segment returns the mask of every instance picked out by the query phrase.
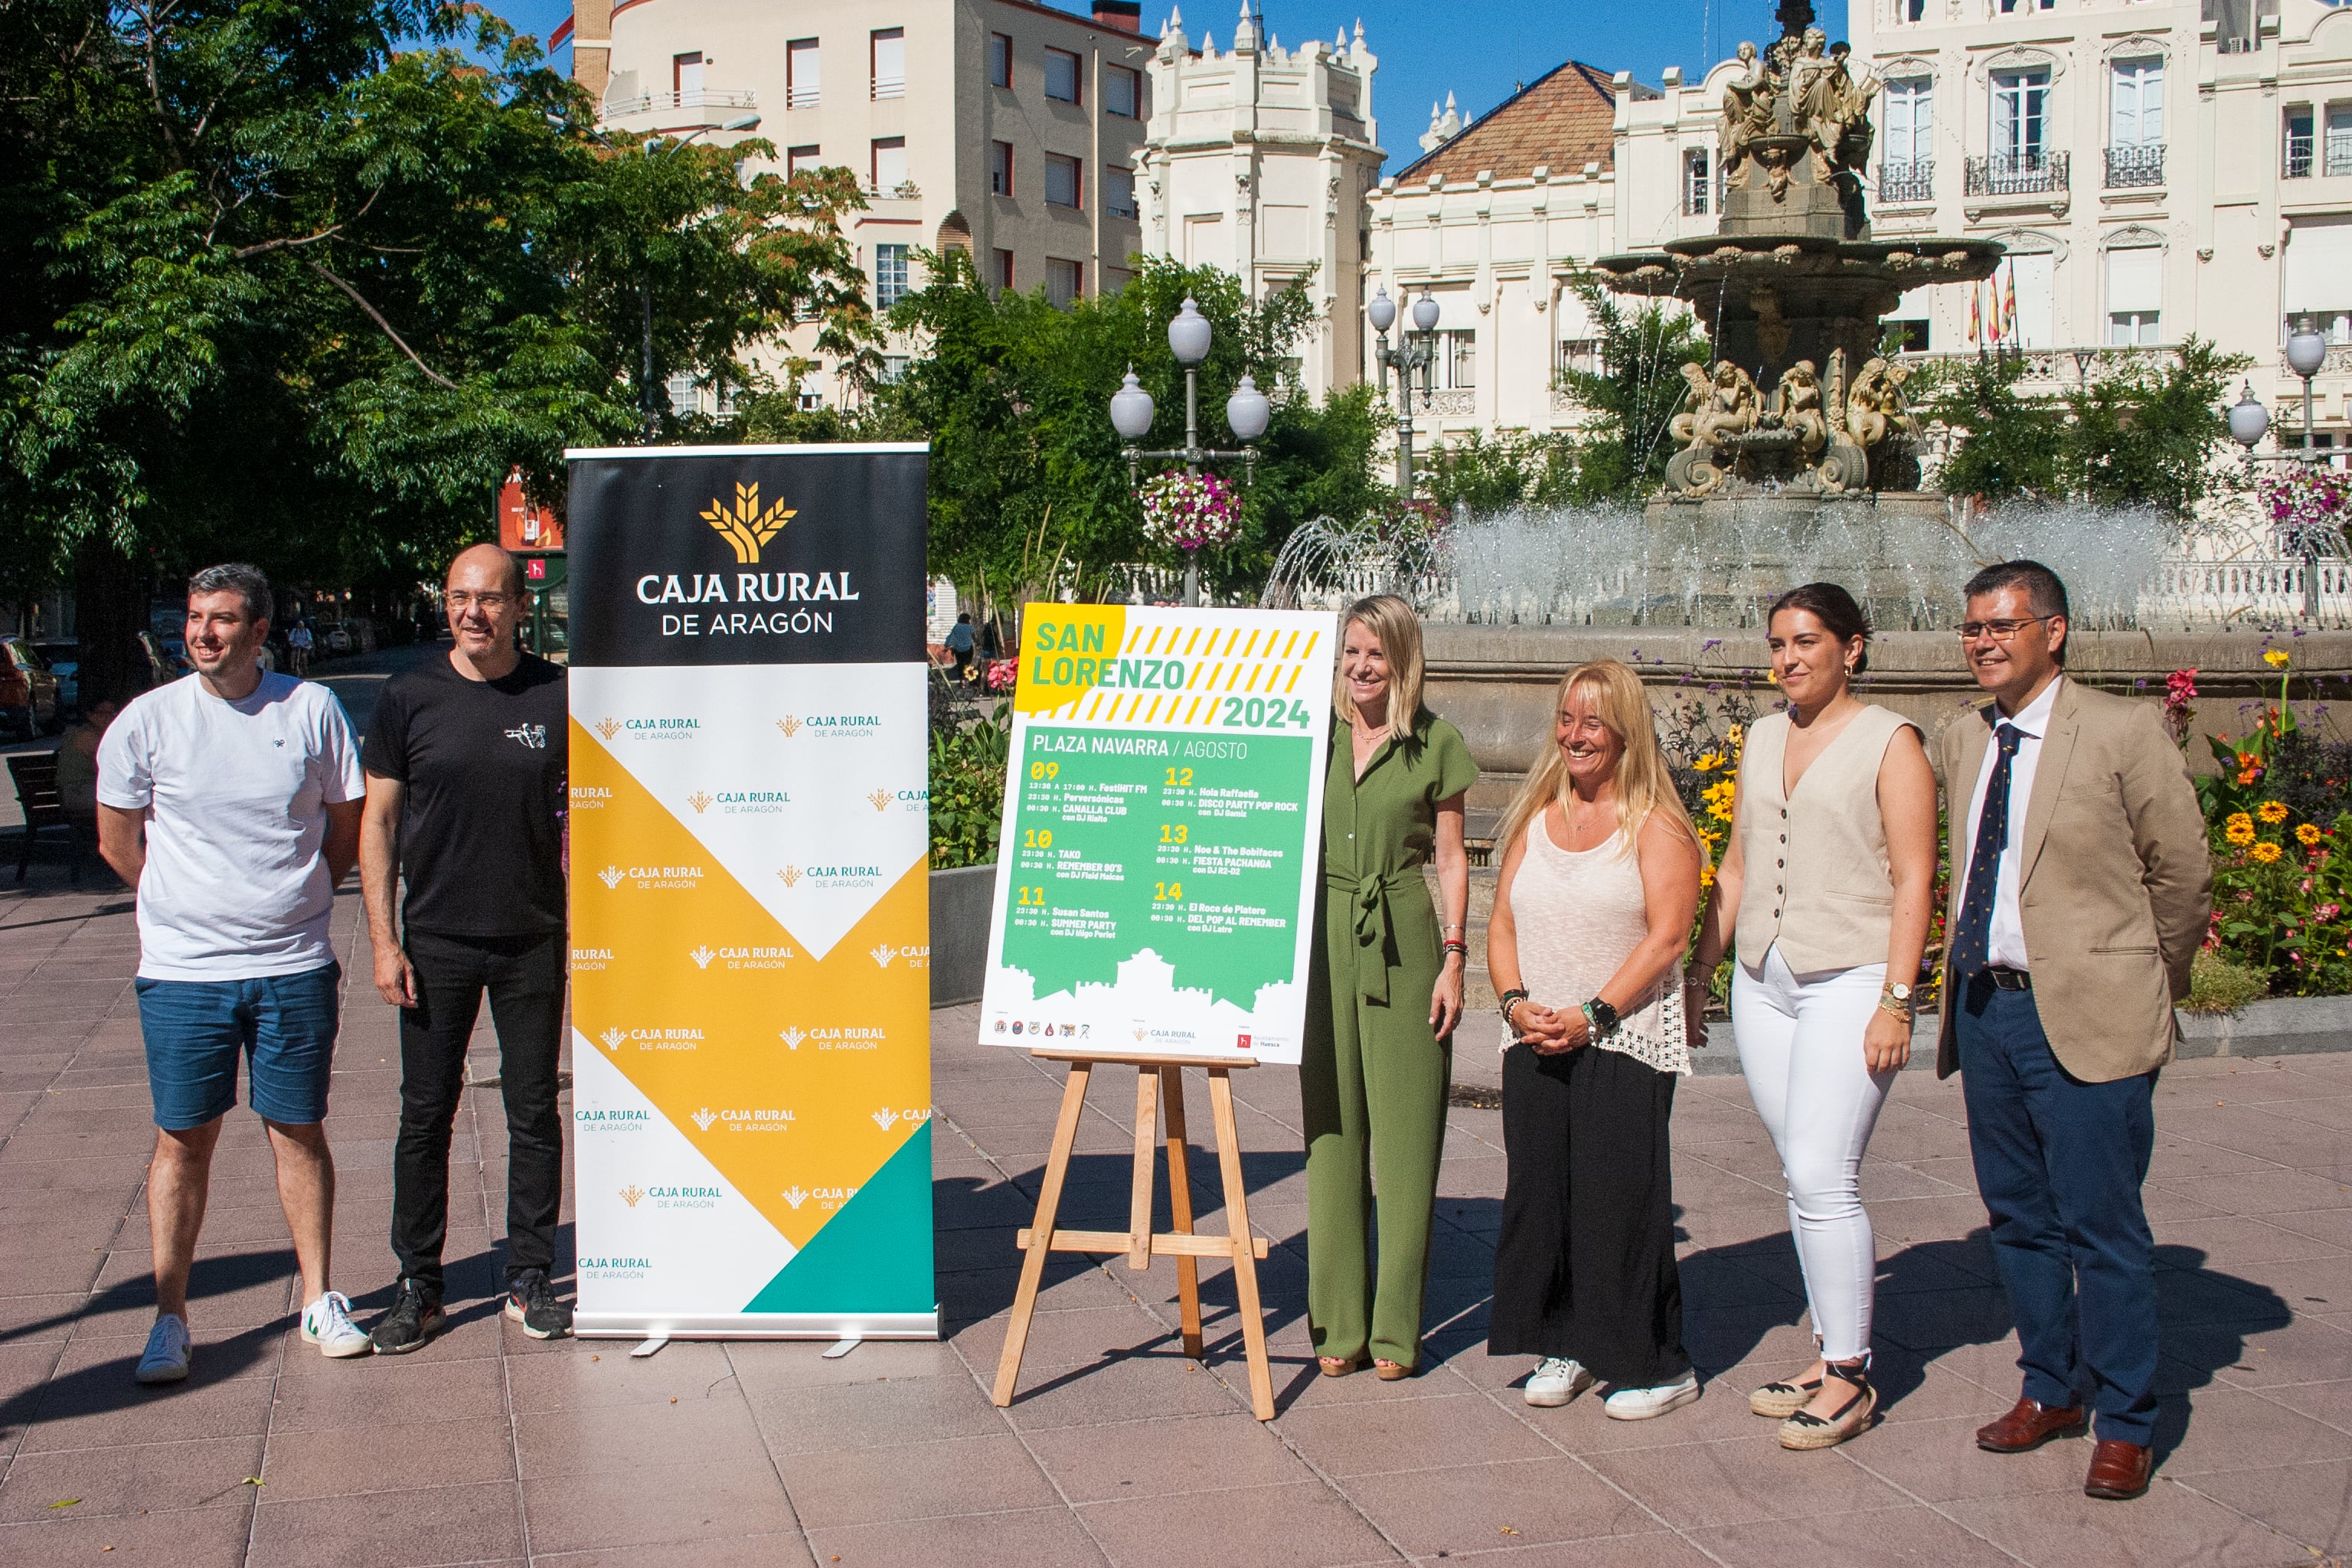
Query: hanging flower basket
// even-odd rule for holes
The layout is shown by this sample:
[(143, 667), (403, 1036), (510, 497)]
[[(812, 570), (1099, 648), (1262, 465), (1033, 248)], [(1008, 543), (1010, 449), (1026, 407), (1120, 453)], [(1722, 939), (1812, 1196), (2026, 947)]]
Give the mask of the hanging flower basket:
[(2287, 471), (2263, 479), (2259, 487), (2266, 521), (2281, 532), (2302, 538), (2313, 531), (2342, 531), (2352, 519), (2352, 476), (2317, 462), (2278, 466)]
[(1213, 475), (1192, 476), (1180, 470), (1168, 470), (1139, 486), (1145, 536), (1157, 545), (1192, 552), (1230, 543), (1238, 531), (1241, 514), (1239, 499), (1233, 488)]

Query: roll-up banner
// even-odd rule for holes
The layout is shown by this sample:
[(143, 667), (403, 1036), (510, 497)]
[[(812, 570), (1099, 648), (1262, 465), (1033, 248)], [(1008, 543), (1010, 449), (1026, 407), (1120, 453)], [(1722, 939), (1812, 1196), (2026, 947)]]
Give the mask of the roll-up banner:
[(1125, 1057), (1180, 1055), (1297, 1064), (1302, 1045), (1338, 626), (1332, 614), (1032, 603), (1024, 610), (1009, 773), (981, 1024), (983, 1043)]
[(929, 1145), (925, 447), (846, 446), (580, 449), (570, 452), (572, 958), (579, 1331), (587, 1336), (936, 1337)]

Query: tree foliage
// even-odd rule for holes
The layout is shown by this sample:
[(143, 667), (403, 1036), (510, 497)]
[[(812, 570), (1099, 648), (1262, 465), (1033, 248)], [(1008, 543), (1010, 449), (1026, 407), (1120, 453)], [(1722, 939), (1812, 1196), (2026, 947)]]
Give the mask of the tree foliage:
[[(477, 6), (393, 0), (0, 0), (0, 187), (6, 191), (0, 259), (14, 285), (0, 306), (0, 441), (6, 443), (4, 555), (22, 593), (79, 568), (84, 626), (129, 619), (101, 600), (212, 558), (245, 556), (297, 581), (413, 583), (488, 521), (496, 487), (519, 466), (542, 494), (554, 489), (563, 446), (629, 439), (640, 429), (639, 389), (680, 369), (739, 386), (755, 382), (747, 352), (795, 316), (823, 315), (831, 350), (855, 356), (873, 335), (838, 214), (860, 201), (845, 174), (741, 177), (737, 160), (767, 145), (663, 147), (596, 132), (593, 105), (527, 41)], [(102, 668), (112, 650), (102, 636), (83, 668)]]
[[(1185, 378), (1166, 342), (1166, 325), (1189, 295), (1213, 325), (1212, 351), (1199, 370), (1202, 444), (1230, 449), (1238, 444), (1225, 425), (1223, 400), (1244, 373), (1275, 395), (1296, 342), (1311, 328), (1313, 308), (1303, 279), (1255, 301), (1235, 275), (1144, 258), (1121, 292), (1055, 307), (1042, 293), (994, 292), (981, 282), (963, 251), (919, 257), (929, 281), (894, 306), (892, 325), (913, 335), (919, 350), (900, 382), (876, 389), (870, 419), (929, 438), (931, 566), (1006, 605), (1031, 593), (1073, 591), (1083, 596), (1126, 594), (1134, 584), (1120, 570), (1139, 563), (1176, 566), (1177, 554), (1148, 544), (1108, 402), (1130, 366), (1157, 405), (1149, 447), (1181, 445)], [(1369, 468), (1376, 430), (1369, 389), (1358, 388), (1318, 405), (1278, 395), (1252, 483), (1244, 489), (1244, 525), (1235, 543), (1202, 556), (1204, 581), (1223, 593), (1254, 593), (1292, 528), (1320, 512), (1351, 521), (1385, 497)], [(1239, 463), (1223, 463), (1220, 471), (1238, 479)], [(1175, 463), (1147, 459), (1146, 474)]]
[(1572, 476), (1558, 480), (1560, 500), (1636, 499), (1658, 486), (1675, 447), (1668, 429), (1688, 390), (1679, 367), (1709, 363), (1712, 349), (1696, 320), (1681, 309), (1651, 300), (1633, 309), (1590, 277), (1571, 286), (1599, 337), (1599, 370), (1563, 370), (1558, 384), (1588, 415), (1575, 442)]
[(1924, 405), (1926, 418), (1949, 427), (1955, 443), (1939, 477), (1944, 490), (1992, 500), (2064, 496), (2111, 506), (2147, 505), (2178, 517), (2192, 510), (2214, 487), (2213, 459), (2228, 435), (2224, 407), (2229, 375), (2250, 363), (2193, 337), (2162, 363), (2131, 359), (2063, 396), (2030, 396), (2017, 390), (2028, 363), (2019, 355), (1982, 355), (1940, 366)]

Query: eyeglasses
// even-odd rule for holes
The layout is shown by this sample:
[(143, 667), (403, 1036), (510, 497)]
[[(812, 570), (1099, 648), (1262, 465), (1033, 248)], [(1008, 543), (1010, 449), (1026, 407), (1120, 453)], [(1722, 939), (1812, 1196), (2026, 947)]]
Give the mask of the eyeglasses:
[(461, 610), (476, 605), (487, 612), (495, 613), (505, 608), (515, 602), (515, 596), (505, 593), (494, 592), (476, 594), (464, 591), (452, 591), (446, 594), (446, 600), (450, 607)]
[(2006, 643), (2013, 639), (2025, 626), (2052, 619), (2046, 616), (2018, 619), (2000, 619), (1966, 622), (1956, 627), (1958, 637), (1965, 642), (1972, 642), (1982, 637), (1990, 637), (1997, 642)]

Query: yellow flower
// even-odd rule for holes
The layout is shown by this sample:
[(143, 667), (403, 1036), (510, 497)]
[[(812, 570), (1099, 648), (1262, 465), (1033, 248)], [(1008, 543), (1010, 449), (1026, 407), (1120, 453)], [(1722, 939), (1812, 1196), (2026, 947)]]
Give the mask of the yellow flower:
[(1701, 875), (1702, 889), (1710, 888), (1715, 884), (1717, 874), (1716, 869), (1711, 866), (1703, 866)]
[(2273, 826), (2284, 822), (2290, 814), (2288, 808), (2282, 803), (2275, 801), (2265, 801), (2258, 809), (2258, 816), (2263, 823)]
[(2263, 842), (2255, 845), (2249, 850), (2250, 857), (2258, 864), (2269, 865), (2280, 859), (2283, 854), (2281, 847), (2274, 843)]
[(2306, 847), (2317, 845), (2322, 837), (2322, 832), (2315, 824), (2306, 823), (2298, 826), (2295, 831), (2298, 841)]
[(2252, 831), (2252, 819), (2250, 814), (2242, 811), (2231, 813), (2225, 820), (2225, 826), (2229, 830), (2235, 831), (2242, 828)]
[(2274, 668), (2283, 667), (2290, 663), (2291, 656), (2286, 650), (2274, 648), (2264, 651), (2263, 657), (2265, 663)]
[(2255, 833), (2251, 825), (2241, 826), (2233, 824), (2225, 829), (2225, 837), (2231, 845), (2242, 847), (2254, 842)]
[(1744, 726), (1734, 724), (1727, 730), (1727, 742), (1731, 748), (1736, 752), (1744, 745)]
[(1717, 753), (1710, 752), (1698, 758), (1692, 766), (1700, 773), (1711, 773), (1722, 765), (1723, 758)]

